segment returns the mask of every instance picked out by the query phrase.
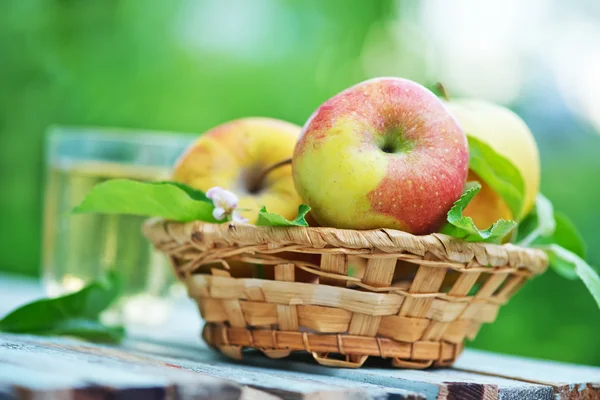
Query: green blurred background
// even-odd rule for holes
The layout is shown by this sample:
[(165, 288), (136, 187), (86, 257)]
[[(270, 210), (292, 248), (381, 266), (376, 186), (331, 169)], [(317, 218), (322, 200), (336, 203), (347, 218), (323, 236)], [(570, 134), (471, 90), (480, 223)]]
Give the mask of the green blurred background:
[[(600, 217), (597, 210), (600, 197), (600, 4), (584, 0), (559, 4), (554, 0), (517, 1), (318, 1), (264, 0), (206, 1), (184, 0), (159, 1), (141, 0), (5, 0), (0, 3), (0, 217), (0, 270), (31, 275), (39, 275), (44, 161), (43, 134), (50, 124), (87, 125), (188, 132), (193, 136), (229, 119), (254, 115), (272, 116), (301, 124), (321, 102), (341, 90), (366, 78), (384, 75), (403, 76), (427, 84), (442, 80), (452, 96), (474, 96), (502, 103), (517, 111), (532, 128), (541, 149), (543, 173), (542, 190), (558, 208), (573, 219), (588, 243), (590, 264), (600, 266)], [(528, 284), (501, 312), (496, 323), (485, 326), (472, 346), (496, 351), (568, 361), (600, 365), (600, 312), (580, 281), (567, 281), (550, 272)]]

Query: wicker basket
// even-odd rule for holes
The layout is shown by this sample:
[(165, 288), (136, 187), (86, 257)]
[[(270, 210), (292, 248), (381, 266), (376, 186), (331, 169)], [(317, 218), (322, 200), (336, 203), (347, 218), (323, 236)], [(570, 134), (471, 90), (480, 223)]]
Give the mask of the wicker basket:
[(542, 251), (514, 246), (469, 243), (440, 234), (416, 236), (401, 231), (386, 229), (363, 231), (305, 227), (275, 228), (240, 224), (174, 223), (155, 219), (145, 223), (144, 232), (157, 248), (169, 256), (176, 272), (186, 285), (190, 296), (196, 300), (206, 324), (203, 333), (205, 342), (231, 357), (240, 359), (243, 348), (255, 348), (274, 358), (286, 357), (293, 351), (307, 351), (321, 365), (341, 367), (360, 367), (369, 356), (390, 358), (394, 367), (420, 368), (451, 365), (463, 349), (464, 338), (474, 339), (482, 323), (494, 321), (499, 308), (531, 277), (545, 271), (548, 259)]

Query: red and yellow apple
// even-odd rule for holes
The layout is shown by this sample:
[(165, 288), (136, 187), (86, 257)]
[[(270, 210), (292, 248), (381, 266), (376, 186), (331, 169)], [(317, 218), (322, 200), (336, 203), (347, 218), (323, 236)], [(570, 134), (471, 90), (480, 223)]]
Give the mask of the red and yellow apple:
[(283, 165), (263, 175), (268, 168), (291, 157), (301, 128), (293, 124), (281, 120), (254, 117), (235, 120), (216, 127), (203, 134), (182, 156), (176, 164), (172, 176), (174, 180), (204, 191), (217, 186), (233, 192), (239, 197), (238, 206), (243, 217), (248, 218), (251, 223), (256, 223), (259, 209), (264, 205), (270, 211), (291, 219), (295, 218), (301, 200), (295, 189), (290, 165)]
[(313, 216), (321, 225), (357, 229), (395, 228), (417, 234), (433, 233), (445, 220), (447, 212), (462, 193), (468, 172), (468, 146), (464, 132), (439, 99), (423, 86), (409, 80), (397, 78), (378, 78), (363, 82), (344, 91), (328, 100), (317, 109), (304, 126), (294, 151), (293, 172), (296, 189), (304, 201), (311, 206)]
[(467, 134), (480, 140), (488, 145), (496, 152), (512, 163), (520, 173), (524, 182), (525, 194), (523, 207), (517, 215), (513, 214), (504, 201), (494, 190), (473, 171), (469, 171), (468, 180), (476, 180), (482, 184), (482, 189), (473, 199), (464, 211), (464, 215), (472, 217), (474, 222), (479, 228), (483, 229), (488, 227), (499, 219), (509, 219), (519, 220), (529, 213), (534, 206), (540, 183), (540, 163), (538, 149), (534, 138), (530, 130), (518, 115), (504, 107), (480, 100), (459, 99), (448, 102), (447, 106), (449, 110), (457, 119)]

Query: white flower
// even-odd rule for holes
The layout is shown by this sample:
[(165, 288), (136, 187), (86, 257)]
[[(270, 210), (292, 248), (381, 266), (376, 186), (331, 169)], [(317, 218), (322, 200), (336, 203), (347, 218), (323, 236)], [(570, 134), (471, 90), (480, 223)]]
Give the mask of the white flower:
[(247, 222), (248, 220), (240, 215), (235, 209), (237, 207), (239, 199), (235, 194), (220, 187), (216, 186), (208, 190), (206, 193), (206, 197), (212, 200), (215, 207), (212, 213), (215, 219), (220, 220), (231, 217), (231, 220), (235, 222)]
[(213, 217), (218, 220), (222, 220), (225, 216), (226, 213), (224, 209), (220, 207), (215, 207), (212, 213)]
[(248, 219), (243, 217), (240, 213), (234, 210), (232, 214), (232, 221), (234, 222), (247, 223), (248, 221)]

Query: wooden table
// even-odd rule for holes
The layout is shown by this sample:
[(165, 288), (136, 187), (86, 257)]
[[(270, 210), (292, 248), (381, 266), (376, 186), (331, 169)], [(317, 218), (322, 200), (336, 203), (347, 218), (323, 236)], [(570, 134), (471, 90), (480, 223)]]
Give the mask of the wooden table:
[[(70, 339), (0, 334), (0, 400), (17, 398), (38, 399), (268, 399), (553, 399), (600, 399), (600, 368), (534, 360), (470, 350), (465, 351), (454, 368), (422, 371), (393, 369), (384, 361), (369, 360), (363, 368), (356, 370), (327, 368), (315, 364), (312, 358), (299, 354), (291, 359), (273, 360), (255, 352), (247, 352), (243, 363), (234, 362), (206, 347), (199, 339), (200, 320), (191, 302), (183, 301), (165, 328), (132, 327), (127, 340), (119, 346), (98, 345)], [(39, 285), (5, 277), (0, 282), (0, 315), (17, 305), (41, 295)]]

